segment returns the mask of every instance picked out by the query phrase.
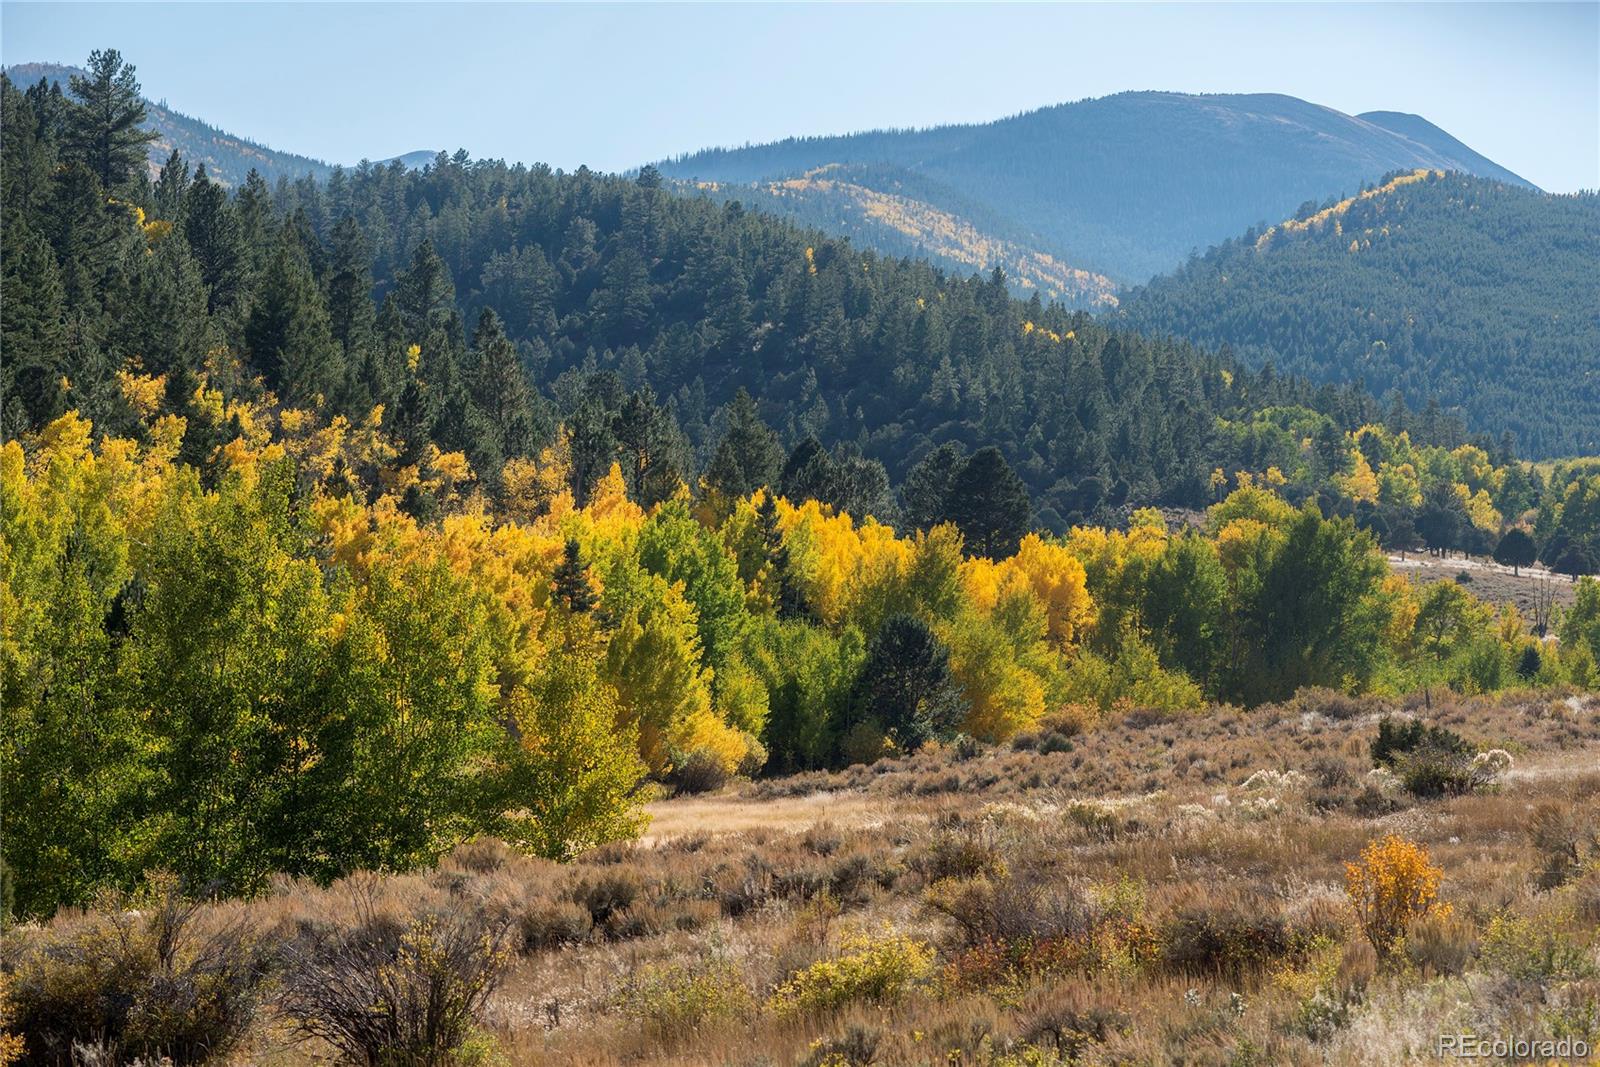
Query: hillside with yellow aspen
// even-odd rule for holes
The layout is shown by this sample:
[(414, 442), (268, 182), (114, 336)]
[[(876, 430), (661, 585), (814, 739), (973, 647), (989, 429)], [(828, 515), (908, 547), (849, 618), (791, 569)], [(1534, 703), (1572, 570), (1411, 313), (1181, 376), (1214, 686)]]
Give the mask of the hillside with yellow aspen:
[(802, 176), (748, 187), (698, 186), (707, 191), (736, 195), (754, 205), (851, 238), (854, 242), (888, 255), (905, 255), (925, 259), (957, 273), (989, 273), (998, 268), (1003, 271), (1013, 292), (1024, 299), (1038, 293), (1044, 300), (1093, 311), (1115, 308), (1117, 285), (1103, 275), (1073, 267), (1023, 241), (1005, 239), (981, 228), (970, 218), (905, 194), (903, 183), (892, 183), (890, 192), (865, 184), (872, 178), (853, 169), (832, 165), (818, 168)]

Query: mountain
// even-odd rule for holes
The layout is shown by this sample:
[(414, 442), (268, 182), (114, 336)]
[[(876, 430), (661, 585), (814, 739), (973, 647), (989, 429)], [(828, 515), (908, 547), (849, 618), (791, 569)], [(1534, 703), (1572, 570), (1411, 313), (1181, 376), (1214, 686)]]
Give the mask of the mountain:
[[(1527, 183), (1418, 117), (1386, 113), (1361, 118), (1284, 95), (1192, 95), (1163, 92), (1130, 92), (1032, 111), (991, 123), (790, 139), (765, 145), (709, 149), (656, 164), (663, 175), (688, 182), (749, 188), (762, 203), (785, 209), (784, 198), (771, 199), (771, 187), (836, 165), (852, 169), (853, 183), (885, 197), (902, 195), (893, 183), (914, 175), (919, 189), (910, 198), (971, 225), (977, 231), (1121, 284), (1136, 284), (1179, 265), (1190, 253), (1234, 236), (1248, 226), (1288, 216), (1307, 201), (1357, 190), (1387, 173), (1423, 167), (1480, 174), (1528, 187)], [(863, 221), (862, 194), (848, 189), (814, 190), (809, 203), (790, 201), (789, 213), (872, 241), (884, 228)], [(914, 234), (901, 235), (920, 251), (938, 255), (936, 246)], [(817, 199), (837, 201), (824, 210)]]
[(1265, 364), (1322, 381), (1360, 381), (1377, 396), (1396, 389), (1413, 406), (1433, 401), (1463, 414), (1474, 431), (1515, 433), (1522, 453), (1540, 458), (1600, 451), (1600, 195), (1552, 195), (1467, 175), (1420, 171), (1394, 177), (1353, 197), (1308, 210), (1262, 232), (1249, 231), (1125, 297), (1116, 319), (1135, 329), (1176, 334), (1208, 346), (1228, 346), (1247, 366)]
[(853, 239), (854, 243), (889, 256), (925, 259), (960, 275), (1002, 267), (1015, 292), (1028, 297), (1035, 293), (1074, 308), (1102, 310), (1116, 307), (1116, 284), (1103, 275), (1074, 268), (1031, 245), (1027, 235), (1015, 235), (1006, 223), (948, 190), (935, 193), (916, 172), (888, 168), (831, 164), (794, 178), (743, 185), (686, 182), (696, 191), (792, 218), (801, 224)]
[[(152, 178), (175, 148), (192, 167), (203, 163), (211, 176), (226, 186), (237, 187), (254, 168), (270, 183), (280, 178), (294, 180), (309, 174), (320, 179), (328, 178), (333, 168), (330, 164), (297, 154), (275, 150), (251, 140), (225, 132), (201, 120), (173, 110), (164, 103), (146, 99), (147, 127), (158, 132), (158, 139), (149, 145), (148, 154)], [(44, 80), (59, 83), (65, 93), (71, 76), (84, 74), (83, 68), (53, 63), (22, 63), (6, 67), (4, 73), (22, 90)]]
[(377, 161), (377, 165), (387, 165), (398, 162), (408, 170), (418, 170), (433, 162), (438, 153), (432, 150), (423, 149), (410, 152), (383, 160)]
[(1538, 189), (1532, 183), (1478, 153), (1442, 129), (1420, 116), (1401, 112), (1374, 111), (1360, 114), (1358, 118), (1406, 138), (1443, 157), (1458, 161), (1457, 170), (1531, 189)]

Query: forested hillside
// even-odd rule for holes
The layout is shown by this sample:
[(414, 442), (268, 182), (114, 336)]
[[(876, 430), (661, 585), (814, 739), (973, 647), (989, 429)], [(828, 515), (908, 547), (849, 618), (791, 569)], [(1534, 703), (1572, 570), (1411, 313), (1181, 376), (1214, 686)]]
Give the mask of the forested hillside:
[[(332, 166), (319, 160), (271, 148), (217, 128), (197, 118), (175, 111), (163, 102), (145, 100), (147, 125), (158, 136), (148, 144), (147, 159), (152, 177), (172, 151), (178, 151), (192, 167), (204, 164), (213, 179), (231, 188), (239, 186), (253, 169), (270, 184), (282, 179), (295, 180), (309, 174), (323, 180), (331, 173)], [(18, 88), (27, 89), (44, 80), (64, 94), (68, 93), (72, 77), (84, 77), (87, 72), (81, 68), (52, 63), (26, 63), (9, 66), (4, 72)]]
[[(464, 453), (492, 485), (505, 459), (533, 454), (566, 425), (579, 501), (614, 458), (654, 500), (705, 472), (744, 491), (779, 475), (784, 453), (813, 436), (830, 450), (835, 503), (893, 518), (891, 488), (934, 450), (998, 448), (1032, 494), (1037, 521), (1053, 530), (1103, 510), (1149, 503), (1205, 504), (1212, 470), (1264, 469), (1248, 414), (1272, 405), (1313, 405), (1349, 430), (1378, 417), (1370, 398), (1232, 370), (1183, 346), (1111, 331), (1085, 315), (1009, 297), (1002, 276), (954, 278), (922, 263), (885, 259), (750, 210), (665, 194), (651, 171), (635, 180), (441, 156), (421, 173), (393, 163), (272, 188), (255, 176), (231, 193), (177, 156), (148, 184), (133, 126), (116, 152), (85, 151), (87, 111), (47, 90), (6, 88), (6, 142), (7, 426), (36, 427), (71, 407), (113, 431), (127, 425), (112, 385), (129, 364), (166, 381), (161, 409), (190, 418), (186, 454), (200, 458), (238, 433), (195, 412), (193, 395), (201, 379), (235, 397), (274, 396), (364, 420), (376, 405), (413, 453), (429, 442)], [(734, 472), (714, 454), (741, 388), (780, 440)], [(1424, 429), (1431, 442), (1460, 432), (1439, 420)]]
[[(1022, 243), (1072, 267), (1106, 275), (1120, 284), (1136, 284), (1181, 264), (1185, 257), (1255, 225), (1286, 217), (1305, 201), (1352, 193), (1390, 171), (1425, 167), (1479, 174), (1518, 184), (1528, 184), (1416, 116), (1385, 113), (1356, 117), (1283, 95), (1191, 95), (1157, 92), (1133, 92), (1042, 109), (986, 124), (792, 139), (767, 145), (701, 151), (658, 164), (664, 174), (679, 179), (750, 185), (797, 178), (830, 164), (861, 167), (857, 182), (888, 196), (915, 175), (913, 198), (961, 218), (998, 240)], [(828, 214), (802, 203), (806, 222), (826, 222)], [(842, 205), (835, 216), (852, 218)]]
[(1310, 205), (1282, 224), (1230, 240), (1126, 298), (1117, 319), (1139, 330), (1174, 333), (1212, 348), (1224, 346), (1249, 366), (1271, 363), (1282, 371), (1323, 381), (1359, 382), (1378, 396), (1397, 389), (1414, 408), (1436, 402), (1482, 433), (1512, 432), (1524, 453), (1541, 457), (1600, 452), (1600, 195), (1553, 196), (1474, 177), (1422, 172), (1398, 175), (1351, 198)]

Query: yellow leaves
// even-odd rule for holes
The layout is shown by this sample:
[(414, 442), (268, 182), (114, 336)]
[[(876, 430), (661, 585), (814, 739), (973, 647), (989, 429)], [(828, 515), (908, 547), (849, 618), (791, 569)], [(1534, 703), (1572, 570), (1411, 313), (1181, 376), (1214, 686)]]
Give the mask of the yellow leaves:
[(79, 462), (88, 455), (92, 438), (93, 425), (75, 411), (70, 411), (47, 424), (40, 434), (40, 453), (42, 457), (54, 456), (67, 463)]
[(1469, 494), (1465, 486), (1457, 485), (1455, 490), (1462, 498), (1468, 515), (1475, 527), (1491, 532), (1498, 532), (1502, 524), (1502, 514), (1495, 508), (1487, 490), (1479, 488), (1475, 493)]
[(820, 168), (803, 177), (768, 183), (766, 189), (775, 196), (803, 198), (825, 196), (832, 205), (855, 213), (864, 224), (891, 229), (933, 254), (984, 272), (1001, 263), (1010, 277), (1024, 288), (1036, 288), (1051, 299), (1074, 295), (1102, 308), (1117, 306), (1116, 285), (1105, 276), (1071, 266), (1031, 246), (998, 239), (976, 228), (965, 219), (910, 197), (886, 193), (858, 184), (820, 176), (828, 168)]
[(1339, 474), (1334, 476), (1335, 483), (1345, 495), (1358, 502), (1378, 503), (1380, 487), (1378, 479), (1364, 455), (1358, 448), (1353, 453), (1352, 461), (1353, 469), (1349, 474)]
[(1069, 649), (1093, 620), (1094, 614), (1087, 589), (1085, 568), (1077, 557), (1063, 545), (1045, 541), (1036, 534), (1030, 534), (1022, 540), (1016, 555), (997, 562), (982, 558), (967, 560), (962, 567), (962, 583), (977, 609), (991, 614), (1005, 595), (1024, 591), (1044, 610), (1050, 640), (1061, 650)]
[(117, 371), (116, 378), (121, 396), (142, 419), (150, 419), (158, 409), (165, 392), (166, 377), (145, 375), (126, 367)]
[(780, 498), (777, 503), (779, 525), (788, 539), (792, 560), (802, 578), (807, 600), (830, 625), (838, 625), (857, 617), (864, 605), (864, 597), (885, 584), (899, 580), (907, 573), (912, 553), (912, 542), (897, 538), (893, 530), (870, 517), (858, 526), (848, 514), (838, 514), (813, 499), (795, 507)]
[(815, 262), (815, 252), (814, 247), (807, 246), (804, 253), (808, 274), (814, 276), (818, 273)]
[(589, 503), (585, 511), (595, 530), (613, 535), (623, 529), (635, 529), (645, 517), (643, 510), (629, 499), (625, 480), (618, 463), (613, 462), (608, 471), (591, 491)]
[(1426, 848), (1395, 834), (1390, 834), (1379, 840), (1372, 841), (1363, 849), (1359, 863), (1346, 863), (1346, 888), (1348, 897), (1368, 938), (1380, 954), (1387, 954), (1397, 947), (1409, 921), (1428, 915), (1446, 917), (1452, 912), (1451, 906), (1438, 900), (1438, 890), (1442, 877), (1441, 869), (1432, 864)]
[[(1030, 335), (1036, 332), (1054, 342), (1060, 344), (1063, 340), (1063, 335), (1043, 327), (1038, 327), (1031, 321), (1024, 321), (1022, 328), (1024, 335)], [(1074, 332), (1068, 331), (1067, 338), (1075, 336)]]
[(421, 348), (419, 344), (412, 343), (406, 350), (406, 364), (409, 371), (413, 373), (417, 371), (420, 362), (421, 352)]

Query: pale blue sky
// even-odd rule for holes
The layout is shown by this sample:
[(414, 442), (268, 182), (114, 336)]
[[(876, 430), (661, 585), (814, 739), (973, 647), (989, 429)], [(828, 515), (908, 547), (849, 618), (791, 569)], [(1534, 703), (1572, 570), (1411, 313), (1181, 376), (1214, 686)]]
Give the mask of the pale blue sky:
[(280, 148), (345, 163), (421, 149), (466, 147), (473, 155), (615, 170), (699, 147), (762, 141), (789, 135), (985, 120), (1045, 105), (1129, 89), (1287, 93), (1351, 113), (1380, 109), (1420, 113), (1483, 153), (1553, 192), (1600, 187), (1600, 3), (1544, 4), (792, 5), (160, 4), (38, 4), (0, 3), (0, 55), (5, 63), (39, 60), (81, 63), (92, 47), (116, 46), (136, 65), (148, 95), (224, 128)]

